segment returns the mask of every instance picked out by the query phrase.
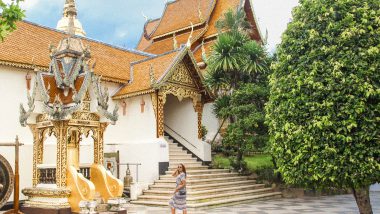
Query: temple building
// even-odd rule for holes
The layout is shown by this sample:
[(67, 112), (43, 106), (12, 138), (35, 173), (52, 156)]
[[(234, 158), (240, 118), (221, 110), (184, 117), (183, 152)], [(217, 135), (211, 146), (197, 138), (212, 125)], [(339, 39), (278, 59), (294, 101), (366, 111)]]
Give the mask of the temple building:
[[(179, 0), (167, 2), (161, 18), (146, 21), (140, 41), (135, 50), (122, 48), (88, 38), (79, 20), (74, 0), (66, 0), (62, 19), (57, 23), (57, 30), (26, 21), (17, 22), (17, 29), (0, 43), (0, 77), (3, 81), (0, 90), (3, 94), (0, 117), (6, 119), (0, 121), (0, 141), (8, 141), (18, 135), (21, 142), (25, 144), (20, 150), (21, 181), (22, 199), (32, 201), (43, 196), (34, 193), (35, 188), (69, 188), (75, 176), (84, 177), (92, 173), (104, 171), (101, 164), (112, 173), (109, 178), (113, 183), (113, 191), (106, 191), (108, 183), (91, 179), (84, 180), (88, 190), (81, 199), (93, 199), (96, 193), (104, 199), (119, 196), (117, 178), (123, 180), (128, 164), (135, 183), (130, 187), (133, 204), (166, 205), (174, 184), (169, 175), (181, 162), (187, 166), (189, 177), (189, 200), (189, 207), (206, 206), (280, 196), (277, 192), (223, 169), (209, 169), (211, 158), (211, 145), (206, 141), (215, 135), (220, 124), (212, 113), (213, 96), (203, 84), (203, 75), (206, 65), (204, 60), (219, 34), (214, 24), (229, 9), (237, 10), (243, 8), (252, 27), (251, 38), (262, 43), (262, 37), (256, 21), (251, 0)], [(2, 149), (0, 153), (12, 163), (14, 154), (11, 149)], [(70, 193), (66, 192), (65, 206), (77, 207), (70, 200)], [(208, 135), (203, 137), (202, 126), (208, 128)], [(214, 186), (213, 192), (207, 192), (206, 186)], [(43, 172), (50, 174), (44, 177)], [(71, 192), (77, 191), (71, 187)]]

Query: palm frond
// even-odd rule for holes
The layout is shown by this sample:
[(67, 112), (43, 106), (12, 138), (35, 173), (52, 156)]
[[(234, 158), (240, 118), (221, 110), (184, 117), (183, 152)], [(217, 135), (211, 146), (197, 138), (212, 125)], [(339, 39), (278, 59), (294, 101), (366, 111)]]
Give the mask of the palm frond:
[(217, 21), (216, 26), (220, 32), (226, 32), (241, 31), (248, 32), (251, 28), (251, 24), (247, 21), (245, 11), (242, 9), (240, 9), (235, 12), (231, 9), (224, 14), (223, 18)]

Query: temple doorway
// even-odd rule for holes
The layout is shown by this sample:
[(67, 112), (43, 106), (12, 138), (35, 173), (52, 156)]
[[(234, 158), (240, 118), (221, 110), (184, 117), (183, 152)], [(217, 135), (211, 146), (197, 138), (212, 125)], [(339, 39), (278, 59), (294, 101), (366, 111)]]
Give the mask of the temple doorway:
[(169, 134), (174, 138), (182, 138), (179, 140), (184, 140), (191, 144), (193, 144), (198, 141), (198, 115), (194, 108), (193, 104), (193, 100), (190, 98), (185, 98), (180, 101), (177, 97), (169, 93), (166, 98), (166, 102), (164, 106), (164, 123), (165, 129), (164, 127), (165, 132)]

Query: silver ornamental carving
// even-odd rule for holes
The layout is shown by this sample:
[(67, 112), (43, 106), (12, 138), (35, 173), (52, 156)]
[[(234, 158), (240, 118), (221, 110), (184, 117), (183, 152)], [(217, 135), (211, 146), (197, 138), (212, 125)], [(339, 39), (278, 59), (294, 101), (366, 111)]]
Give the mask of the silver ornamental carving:
[[(28, 119), (33, 112), (35, 107), (35, 99), (37, 92), (43, 104), (43, 109), (49, 120), (60, 121), (70, 119), (73, 113), (83, 109), (90, 112), (89, 103), (83, 102), (90, 85), (93, 86), (98, 104), (97, 110), (102, 115), (115, 124), (118, 119), (118, 107), (116, 104), (113, 112), (108, 112), (109, 93), (107, 88), (102, 88), (100, 83), (101, 79), (93, 73), (94, 65), (91, 69), (89, 65), (91, 56), (90, 51), (88, 46), (84, 46), (81, 40), (72, 36), (70, 36), (61, 41), (56, 49), (53, 45), (50, 46), (51, 60), (49, 71), (45, 72), (38, 71), (32, 96), (28, 92), (28, 110), (26, 110), (21, 103), (20, 108), (20, 124), (25, 127)], [(82, 81), (80, 86), (78, 83), (80, 77)], [(59, 93), (51, 93), (51, 90), (55, 90)]]

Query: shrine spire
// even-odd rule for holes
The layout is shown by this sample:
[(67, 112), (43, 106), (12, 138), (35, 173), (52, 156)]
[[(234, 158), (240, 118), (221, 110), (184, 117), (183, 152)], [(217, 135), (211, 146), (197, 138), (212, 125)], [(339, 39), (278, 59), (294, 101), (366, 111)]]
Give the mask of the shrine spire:
[(78, 12), (76, 6), (76, 1), (74, 0), (65, 0), (65, 2), (63, 12), (63, 17), (59, 21), (57, 25), (57, 29), (60, 30), (65, 31), (65, 32), (70, 34), (71, 35), (76, 35), (85, 36), (86, 34), (80, 22), (77, 18)]
[(75, 0), (66, 0), (65, 2), (63, 14), (64, 17), (68, 17), (73, 16), (75, 19), (77, 15), (77, 12)]

